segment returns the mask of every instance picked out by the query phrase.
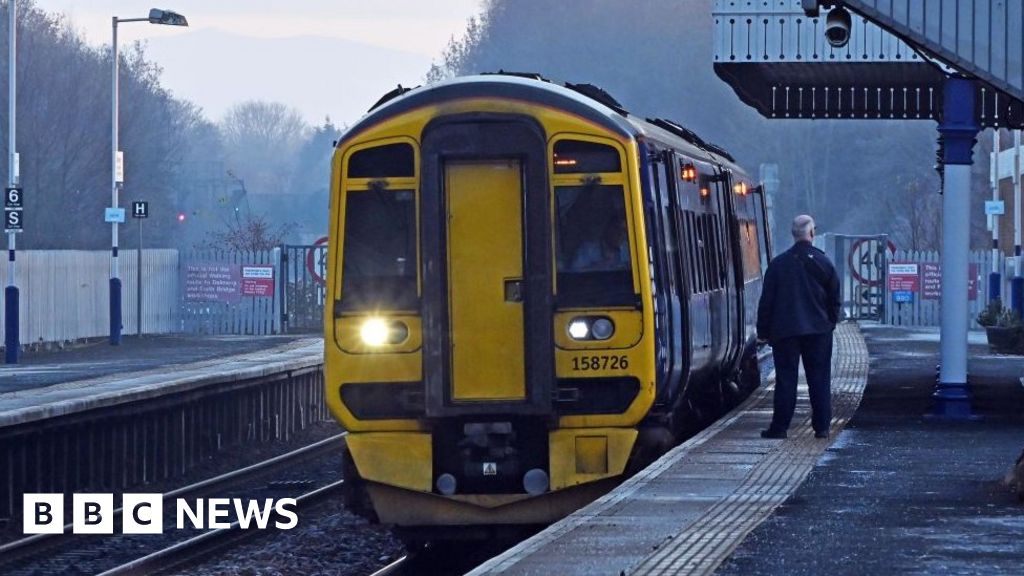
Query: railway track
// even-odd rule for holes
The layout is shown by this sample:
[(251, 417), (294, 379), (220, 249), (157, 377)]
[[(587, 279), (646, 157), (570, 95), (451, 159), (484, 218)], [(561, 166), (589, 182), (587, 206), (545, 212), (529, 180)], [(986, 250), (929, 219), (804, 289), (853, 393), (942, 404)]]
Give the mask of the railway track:
[[(229, 528), (206, 530), (176, 530), (174, 505), (178, 498), (227, 497), (231, 491), (248, 500), (255, 491), (262, 498), (295, 498), (297, 511), (337, 493), (340, 487), (340, 449), (347, 433), (341, 433), (295, 450), (228, 473), (164, 493), (164, 533), (159, 535), (119, 535), (121, 508), (114, 511), (115, 534), (98, 536), (74, 535), (71, 524), (64, 525), (63, 533), (35, 535), (0, 545), (0, 573), (9, 575), (63, 573), (72, 568), (78, 573), (129, 574), (148, 574), (165, 571), (194, 561), (213, 551), (253, 536), (273, 530), (273, 516), (265, 530), (240, 530), (237, 521)], [(338, 465), (333, 467), (332, 452), (337, 452)], [(264, 479), (275, 475), (279, 478), (268, 482)], [(307, 476), (296, 480), (297, 474)]]
[(405, 568), (411, 561), (412, 557), (407, 555), (401, 557), (387, 565), (372, 573), (370, 576), (391, 576), (400, 575)]
[[(115, 576), (146, 575), (166, 573), (181, 567), (196, 563), (227, 546), (238, 544), (242, 541), (264, 534), (268, 530), (241, 530), (237, 520), (228, 528), (215, 529), (157, 551), (146, 556), (121, 565), (101, 573), (100, 576)], [(300, 495), (296, 498), (297, 512), (321, 501), (339, 492), (345, 480), (340, 480)]]

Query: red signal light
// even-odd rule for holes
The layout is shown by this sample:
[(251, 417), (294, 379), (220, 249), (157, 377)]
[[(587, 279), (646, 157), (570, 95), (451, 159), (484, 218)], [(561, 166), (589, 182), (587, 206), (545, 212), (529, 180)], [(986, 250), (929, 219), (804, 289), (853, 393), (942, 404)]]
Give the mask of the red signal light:
[(177, 215), (177, 221), (180, 223), (185, 222), (186, 218), (186, 214), (183, 212), (179, 212)]

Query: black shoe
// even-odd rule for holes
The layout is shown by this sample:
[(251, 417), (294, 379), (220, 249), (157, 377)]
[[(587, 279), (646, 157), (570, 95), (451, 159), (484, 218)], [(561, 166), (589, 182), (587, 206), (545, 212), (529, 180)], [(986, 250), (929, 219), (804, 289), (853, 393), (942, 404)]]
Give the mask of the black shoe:
[(828, 439), (829, 437), (829, 432), (827, 431), (815, 431), (814, 436), (815, 438), (820, 439)]
[(770, 439), (787, 439), (787, 431), (782, 431), (774, 430), (770, 429), (762, 430), (760, 433), (761, 438)]

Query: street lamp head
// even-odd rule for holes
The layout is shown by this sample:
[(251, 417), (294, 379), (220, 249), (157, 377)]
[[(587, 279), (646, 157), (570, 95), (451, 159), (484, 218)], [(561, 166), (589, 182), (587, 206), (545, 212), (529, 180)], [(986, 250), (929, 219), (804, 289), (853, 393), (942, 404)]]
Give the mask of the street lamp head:
[(148, 19), (150, 23), (157, 24), (179, 26), (188, 26), (187, 19), (182, 15), (169, 10), (154, 9), (150, 10)]

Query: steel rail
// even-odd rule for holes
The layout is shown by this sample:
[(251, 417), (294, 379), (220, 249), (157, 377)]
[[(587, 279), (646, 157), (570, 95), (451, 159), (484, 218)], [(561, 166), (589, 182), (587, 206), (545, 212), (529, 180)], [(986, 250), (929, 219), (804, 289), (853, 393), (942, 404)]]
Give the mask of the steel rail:
[[(169, 491), (163, 494), (163, 502), (165, 506), (174, 499), (217, 485), (229, 485), (250, 476), (265, 472), (284, 463), (303, 458), (329, 448), (335, 443), (347, 436), (348, 432), (343, 432), (294, 450), (242, 468)], [(55, 545), (72, 536), (73, 524), (68, 523), (63, 526), (61, 533), (51, 534), (38, 534), (0, 545), (0, 565), (9, 565), (37, 552)], [(113, 513), (115, 519), (123, 513), (123, 508), (116, 508)]]
[[(210, 530), (194, 537), (101, 573), (99, 576), (122, 576), (138, 574), (159, 574), (193, 562), (204, 556), (217, 550), (226, 545), (240, 542), (249, 537), (265, 534), (278, 528), (270, 528), (268, 523), (268, 529), (244, 531), (239, 530), (240, 523), (236, 520), (229, 527)], [(339, 480), (325, 486), (315, 489), (296, 498), (296, 508), (300, 509), (318, 502), (341, 489), (345, 480)]]
[(407, 555), (399, 558), (391, 563), (372, 573), (370, 576), (391, 576), (399, 573), (409, 561), (411, 557)]

